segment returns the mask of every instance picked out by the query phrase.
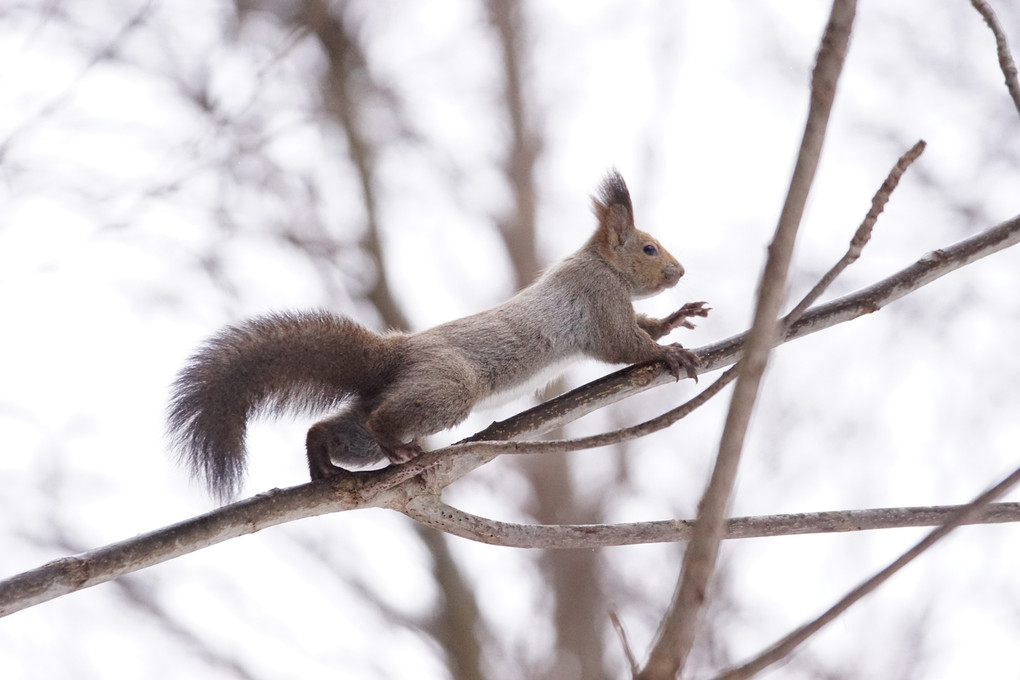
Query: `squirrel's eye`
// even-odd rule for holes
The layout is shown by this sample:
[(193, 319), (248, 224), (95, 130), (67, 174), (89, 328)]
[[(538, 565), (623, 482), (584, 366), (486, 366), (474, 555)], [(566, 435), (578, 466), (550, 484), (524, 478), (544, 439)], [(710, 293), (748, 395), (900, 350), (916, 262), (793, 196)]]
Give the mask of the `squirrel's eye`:
[(657, 254), (657, 248), (653, 245), (649, 244), (644, 246), (643, 251), (647, 256), (653, 256)]

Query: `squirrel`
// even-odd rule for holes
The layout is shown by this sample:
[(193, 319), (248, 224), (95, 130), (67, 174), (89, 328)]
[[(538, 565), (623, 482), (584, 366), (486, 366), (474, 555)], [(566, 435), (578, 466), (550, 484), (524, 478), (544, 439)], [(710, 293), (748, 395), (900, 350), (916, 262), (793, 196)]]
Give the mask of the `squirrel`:
[(246, 469), (245, 435), (248, 419), (263, 414), (336, 412), (310, 427), (305, 448), (311, 479), (318, 480), (382, 462), (404, 463), (421, 453), (419, 439), (462, 423), (479, 403), (522, 394), (534, 379), (553, 379), (547, 372), (583, 355), (612, 364), (663, 361), (678, 381), (682, 372), (696, 380), (698, 359), (679, 344), (661, 345), (656, 341), (678, 327), (695, 328), (688, 318), (707, 315), (706, 302), (689, 303), (661, 320), (634, 312), (632, 300), (655, 295), (677, 284), (685, 269), (657, 240), (635, 227), (630, 191), (615, 168), (605, 176), (591, 202), (598, 222), (594, 233), (579, 250), (543, 273), (534, 283), (494, 308), (415, 333), (377, 334), (346, 317), (323, 311), (269, 314), (221, 330), (196, 351), (174, 381), (166, 428), (179, 457), (195, 477), (203, 477), (212, 495), (226, 502), (238, 492)]

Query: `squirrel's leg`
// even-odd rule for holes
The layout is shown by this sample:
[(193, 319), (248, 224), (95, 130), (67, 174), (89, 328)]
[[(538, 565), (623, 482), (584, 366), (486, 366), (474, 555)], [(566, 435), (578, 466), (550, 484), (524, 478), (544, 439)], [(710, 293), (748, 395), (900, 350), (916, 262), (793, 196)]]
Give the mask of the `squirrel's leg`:
[(387, 457), (376, 440), (366, 427), (366, 413), (358, 404), (351, 404), (335, 415), (316, 423), (309, 429), (306, 440), (306, 446), (310, 475), (313, 480), (341, 474), (346, 471), (335, 463), (354, 468), (369, 466), (384, 461)]
[(404, 463), (422, 453), (417, 439), (453, 427), (467, 418), (478, 398), (475, 390), (470, 387), (470, 379), (465, 376), (459, 377), (448, 370), (446, 375), (437, 376), (437, 372), (424, 370), (416, 377), (396, 382), (388, 387), (377, 407), (368, 416), (367, 429), (375, 438), (385, 455), (394, 463)]

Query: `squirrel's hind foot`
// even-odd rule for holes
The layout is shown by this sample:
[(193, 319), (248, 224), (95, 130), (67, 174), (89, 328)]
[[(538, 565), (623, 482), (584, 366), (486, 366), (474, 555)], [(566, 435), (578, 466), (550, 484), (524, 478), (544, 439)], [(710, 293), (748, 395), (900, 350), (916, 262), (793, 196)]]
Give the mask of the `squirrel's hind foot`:
[(362, 468), (372, 466), (392, 458), (383, 449), (366, 427), (361, 416), (353, 410), (345, 410), (333, 416), (317, 423), (309, 429), (306, 439), (306, 448), (310, 474), (313, 480), (336, 476), (347, 472), (347, 468)]
[(394, 464), (400, 464), (408, 462), (419, 456), (422, 452), (422, 447), (415, 441), (389, 448), (384, 448), (383, 451), (388, 459)]

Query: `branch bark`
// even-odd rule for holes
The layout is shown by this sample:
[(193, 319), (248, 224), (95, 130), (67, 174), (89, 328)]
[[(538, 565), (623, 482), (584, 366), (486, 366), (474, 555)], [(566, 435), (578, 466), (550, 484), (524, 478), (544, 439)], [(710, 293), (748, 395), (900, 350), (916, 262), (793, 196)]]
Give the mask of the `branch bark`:
[(1020, 467), (1006, 478), (968, 504), (956, 508), (941, 526), (934, 530), (912, 548), (882, 570), (853, 590), (819, 617), (792, 632), (753, 660), (742, 666), (723, 673), (716, 680), (744, 680), (752, 677), (762, 670), (784, 658), (812, 635), (839, 616), (852, 605), (875, 590), (897, 572), (918, 557), (959, 526), (968, 523), (977, 516), (994, 500), (1000, 497), (1020, 481)]
[(754, 322), (750, 331), (711, 479), (701, 501), (692, 539), (685, 553), (677, 590), (669, 610), (663, 620), (647, 662), (638, 677), (643, 680), (665, 680), (674, 677), (684, 665), (692, 647), (725, 527), (726, 514), (737, 472), (744, 440), (769, 355), (779, 328), (778, 319), (785, 293), (786, 278), (799, 225), (820, 157), (828, 121), (849, 42), (856, 6), (855, 0), (835, 0), (822, 40), (813, 74), (810, 106), (803, 139), (788, 193), (762, 277)]
[[(667, 520), (614, 524), (565, 525), (535, 525), (511, 523), (481, 517), (447, 505), (436, 496), (424, 495), (413, 499), (404, 510), (409, 516), (440, 531), (490, 545), (530, 549), (589, 549), (632, 545), (689, 541), (695, 520)], [(948, 522), (965, 505), (862, 509), (728, 518), (725, 526), (724, 540), (865, 531), (884, 529), (937, 526)], [(987, 524), (1020, 522), (1020, 503), (1000, 503), (990, 505), (968, 520), (966, 524)]]
[(1020, 81), (1018, 81), (1018, 71), (1009, 49), (1005, 33), (1002, 29), (992, 8), (983, 0), (971, 0), (971, 4), (982, 16), (994, 36), (996, 43), (998, 60), (1005, 79), (1005, 84), (1016, 109), (1020, 114)]

